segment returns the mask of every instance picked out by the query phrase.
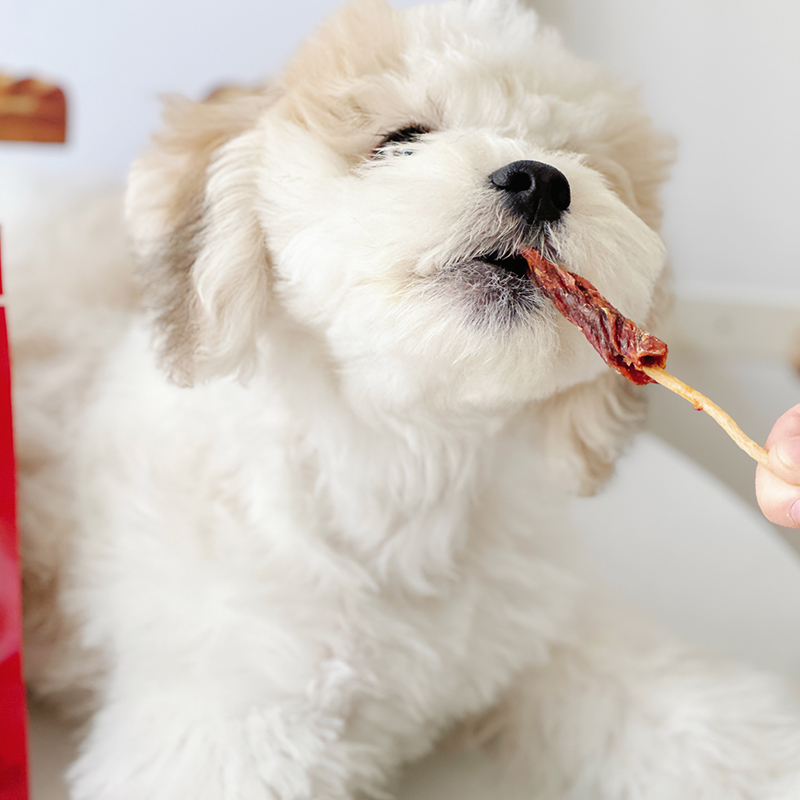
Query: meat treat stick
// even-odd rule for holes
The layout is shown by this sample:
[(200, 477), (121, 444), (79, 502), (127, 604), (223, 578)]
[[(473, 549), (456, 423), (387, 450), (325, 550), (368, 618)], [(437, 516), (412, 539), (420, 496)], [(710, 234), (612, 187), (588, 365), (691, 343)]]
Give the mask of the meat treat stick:
[(537, 250), (527, 249), (521, 253), (528, 263), (531, 280), (554, 304), (559, 312), (570, 322), (580, 328), (590, 343), (607, 364), (636, 384), (659, 383), (692, 403), (695, 409), (705, 411), (719, 424), (740, 448), (762, 465), (767, 466), (767, 452), (743, 433), (731, 417), (708, 398), (665, 371), (668, 348), (664, 342), (640, 328), (608, 302), (588, 280), (566, 270), (547, 260)]

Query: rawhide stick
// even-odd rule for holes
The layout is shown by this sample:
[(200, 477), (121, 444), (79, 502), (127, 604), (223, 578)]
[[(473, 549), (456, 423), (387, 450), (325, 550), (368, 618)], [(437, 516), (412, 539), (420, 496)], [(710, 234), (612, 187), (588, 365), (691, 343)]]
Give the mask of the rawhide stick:
[(526, 249), (521, 253), (528, 263), (530, 279), (554, 304), (559, 312), (570, 322), (580, 328), (590, 343), (607, 364), (633, 382), (639, 385), (656, 382), (687, 400), (698, 410), (705, 411), (719, 424), (737, 445), (760, 464), (767, 466), (768, 459), (766, 450), (745, 435), (731, 417), (708, 398), (665, 371), (668, 348), (664, 342), (640, 328), (608, 302), (587, 279), (568, 271), (546, 259), (535, 249)]

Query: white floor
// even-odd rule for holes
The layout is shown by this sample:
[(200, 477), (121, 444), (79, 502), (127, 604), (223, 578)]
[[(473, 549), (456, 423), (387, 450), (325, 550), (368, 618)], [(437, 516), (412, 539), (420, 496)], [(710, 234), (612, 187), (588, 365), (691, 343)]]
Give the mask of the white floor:
[[(576, 501), (573, 515), (597, 566), (618, 589), (685, 637), (750, 662), (792, 673), (800, 670), (800, 560), (745, 501), (657, 437), (648, 434), (641, 437), (631, 453), (623, 459), (610, 489), (598, 498)], [(409, 770), (399, 790), (400, 800), (475, 800), (490, 797), (518, 800), (525, 790), (508, 786), (502, 790), (498, 767), (478, 755), (451, 752), (437, 755)], [(31, 722), (32, 800), (61, 800), (66, 797), (61, 774), (72, 753), (68, 733), (54, 721), (34, 711)]]

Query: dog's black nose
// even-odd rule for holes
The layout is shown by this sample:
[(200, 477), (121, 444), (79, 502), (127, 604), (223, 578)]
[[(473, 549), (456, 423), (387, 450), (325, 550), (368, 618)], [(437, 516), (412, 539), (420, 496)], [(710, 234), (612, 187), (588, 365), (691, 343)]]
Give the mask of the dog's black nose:
[(551, 221), (557, 221), (570, 205), (571, 197), (569, 184), (566, 178), (558, 169), (541, 162), (521, 160), (509, 164), (496, 171), (489, 176), (492, 185), (505, 193), (513, 209), (522, 215), (529, 224)]

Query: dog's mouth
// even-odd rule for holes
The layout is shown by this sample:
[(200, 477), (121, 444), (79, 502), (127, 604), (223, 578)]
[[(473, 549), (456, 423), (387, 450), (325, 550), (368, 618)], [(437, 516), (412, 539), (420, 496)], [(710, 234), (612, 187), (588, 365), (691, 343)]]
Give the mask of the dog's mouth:
[(530, 279), (528, 265), (521, 253), (498, 248), (477, 254), (437, 274), (434, 282), (441, 290), (445, 287), (449, 296), (454, 294), (467, 304), (470, 321), (479, 327), (495, 331), (508, 328), (518, 322), (528, 319), (540, 309), (540, 292)]
[(476, 260), (487, 264), (502, 272), (514, 275), (522, 279), (528, 279), (529, 268), (525, 258), (519, 253), (506, 256), (502, 256), (496, 251), (477, 257)]
[[(494, 330), (502, 329), (527, 320), (541, 311), (543, 299), (540, 291), (530, 277), (529, 266), (519, 250), (531, 244), (516, 243), (510, 247), (500, 246), (484, 252), (480, 252), (437, 273), (434, 280), (437, 287), (453, 293), (466, 302), (470, 310), (470, 318), (476, 325)], [(554, 257), (552, 244), (541, 238), (533, 247), (547, 257)]]

